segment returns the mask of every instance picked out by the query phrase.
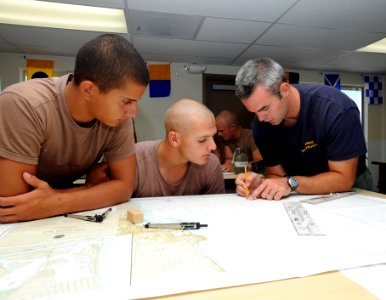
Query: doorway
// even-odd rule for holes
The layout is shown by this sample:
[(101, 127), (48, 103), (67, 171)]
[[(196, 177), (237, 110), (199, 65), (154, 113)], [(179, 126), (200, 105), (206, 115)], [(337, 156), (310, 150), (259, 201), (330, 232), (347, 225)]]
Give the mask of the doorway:
[(235, 75), (204, 74), (203, 75), (203, 102), (213, 113), (216, 116), (223, 110), (233, 111), (236, 115), (238, 119), (239, 124), (241, 127), (250, 129), (254, 114), (248, 111), (241, 102), (239, 98), (235, 96)]

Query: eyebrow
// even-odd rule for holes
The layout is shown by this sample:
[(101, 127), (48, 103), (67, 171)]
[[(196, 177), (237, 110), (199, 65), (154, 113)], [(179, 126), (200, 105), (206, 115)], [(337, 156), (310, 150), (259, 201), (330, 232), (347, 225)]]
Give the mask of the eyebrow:
[(208, 138), (212, 136), (210, 135), (205, 135), (203, 136), (198, 136), (197, 139), (206, 138)]
[(123, 100), (132, 101), (137, 101), (139, 100), (135, 99), (125, 96), (122, 97)]
[(256, 112), (260, 112), (264, 110), (270, 106), (268, 105), (266, 105), (261, 108), (257, 110), (256, 111)]

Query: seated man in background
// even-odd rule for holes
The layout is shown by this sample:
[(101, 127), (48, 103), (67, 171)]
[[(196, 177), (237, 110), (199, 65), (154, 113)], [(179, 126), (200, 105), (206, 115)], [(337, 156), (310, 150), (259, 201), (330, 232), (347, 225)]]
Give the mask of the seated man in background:
[(251, 173), (246, 183), (243, 176), (236, 177), (237, 191), (238, 195), (243, 195), (248, 186), (251, 198), (261, 198), (278, 200), (294, 191), (301, 194), (325, 194), (333, 192), (343, 192), (352, 188), (357, 174), (366, 171), (364, 157), (367, 151), (365, 139), (360, 121), (358, 108), (353, 100), (335, 88), (323, 85), (301, 84), (292, 85), (284, 81), (284, 69), (269, 57), (247, 61), (239, 71), (236, 77), (236, 94), (247, 109), (256, 115), (252, 127), (255, 140), (263, 156), (266, 171), (264, 178)]
[[(147, 66), (143, 59), (134, 47), (125, 39), (117, 35), (106, 34), (95, 38), (84, 45), (77, 53), (74, 74), (68, 74), (58, 78), (34, 79), (7, 87), (0, 96), (0, 223), (34, 220), (67, 213), (104, 207), (127, 201), (131, 196), (134, 186), (136, 165), (132, 118), (137, 113), (137, 103), (142, 96), (149, 81)], [(109, 174), (109, 180), (72, 188), (72, 182), (87, 172), (102, 156), (106, 157)]]
[[(228, 110), (224, 110), (217, 115), (216, 120), (217, 133), (224, 141), (225, 145), (229, 146), (233, 154), (238, 147), (243, 148), (247, 155), (250, 165), (258, 164), (258, 162), (262, 162), (263, 159), (258, 148), (255, 143), (251, 129), (246, 129), (239, 126), (237, 120), (236, 114)], [(254, 169), (257, 170), (257, 167)]]
[(204, 105), (196, 101), (188, 99), (182, 99), (173, 103), (166, 112), (164, 122), (166, 133), (165, 139), (161, 140), (140, 142), (136, 144), (137, 176), (133, 197), (169, 196), (225, 193), (224, 181), (219, 160), (212, 152), (216, 147), (213, 137), (216, 133), (215, 118), (211, 111)]
[(217, 135), (219, 134), (215, 134), (214, 137), (213, 136), (216, 145), (216, 149), (213, 152), (218, 158), (220, 162), (222, 169), (223, 172), (229, 172), (233, 171), (233, 167), (232, 162), (233, 158), (233, 154), (229, 146), (225, 144), (223, 140)]

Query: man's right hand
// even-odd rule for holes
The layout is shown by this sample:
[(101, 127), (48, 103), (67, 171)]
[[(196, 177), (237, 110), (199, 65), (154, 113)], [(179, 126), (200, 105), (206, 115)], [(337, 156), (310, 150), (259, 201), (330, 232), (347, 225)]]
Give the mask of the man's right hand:
[(248, 171), (247, 176), (243, 173), (238, 174), (235, 180), (236, 186), (236, 193), (241, 196), (245, 197), (247, 188), (248, 188), (249, 194), (249, 199), (255, 199), (257, 198), (252, 196), (252, 195), (256, 188), (261, 184), (263, 179), (262, 175), (253, 172), (249, 172)]

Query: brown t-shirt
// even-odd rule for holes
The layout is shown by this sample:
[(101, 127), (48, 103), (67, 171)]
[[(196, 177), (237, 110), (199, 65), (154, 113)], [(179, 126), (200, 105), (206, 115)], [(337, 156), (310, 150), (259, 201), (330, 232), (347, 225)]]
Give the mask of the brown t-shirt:
[(241, 132), (241, 133), (240, 137), (236, 140), (236, 139), (229, 140), (231, 141), (226, 141), (225, 144), (229, 146), (234, 154), (236, 148), (240, 147), (244, 148), (244, 149), (248, 156), (248, 161), (253, 161), (253, 157), (252, 153), (257, 149), (257, 147), (254, 141), (252, 130), (243, 128), (240, 128)]
[(187, 195), (210, 194), (218, 194), (225, 193), (224, 180), (220, 164), (218, 158), (213, 154), (210, 155), (209, 160), (206, 164), (201, 165), (190, 163), (185, 174), (178, 184), (170, 184), (165, 181), (160, 172), (158, 164), (158, 150), (161, 140), (156, 141), (146, 141), (135, 144), (137, 163), (137, 172), (135, 189), (132, 197), (174, 196)]
[(134, 143), (133, 128), (131, 119), (116, 127), (109, 127), (97, 121), (89, 128), (79, 126), (73, 119), (66, 105), (64, 91), (69, 75), (58, 78), (35, 79), (13, 85), (5, 89), (0, 96), (0, 157), (27, 164), (37, 165), (37, 177), (48, 182), (54, 187), (64, 187), (87, 172), (89, 167), (103, 156), (109, 161), (124, 159), (134, 154)]

